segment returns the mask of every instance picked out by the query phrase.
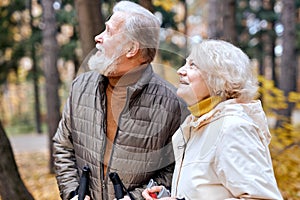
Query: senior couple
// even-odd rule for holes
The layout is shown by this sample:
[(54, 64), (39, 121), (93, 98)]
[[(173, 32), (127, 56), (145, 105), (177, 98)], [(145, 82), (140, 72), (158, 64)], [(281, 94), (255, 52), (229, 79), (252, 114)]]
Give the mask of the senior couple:
[[(89, 193), (84, 199), (101, 200), (115, 199), (115, 190), (108, 176), (112, 172), (117, 172), (128, 192), (123, 199), (157, 199), (153, 194), (159, 193), (163, 186), (171, 191), (170, 196), (161, 199), (198, 199), (210, 200), (233, 199), (282, 199), (274, 174), (268, 145), (271, 138), (265, 115), (259, 100), (254, 100), (258, 87), (256, 77), (251, 67), (249, 58), (237, 47), (227, 42), (219, 40), (206, 40), (194, 45), (184, 65), (177, 72), (180, 81), (178, 87), (174, 87), (154, 73), (151, 65), (159, 45), (160, 22), (152, 13), (137, 4), (127, 1), (120, 1), (113, 7), (113, 14), (105, 24), (105, 30), (95, 37), (97, 52), (89, 59), (88, 64), (91, 71), (81, 74), (73, 81), (69, 97), (65, 105), (57, 131), (53, 139), (56, 177), (62, 199), (78, 199), (78, 186), (83, 167), (87, 165), (90, 169)], [(147, 188), (150, 178), (159, 185)]]

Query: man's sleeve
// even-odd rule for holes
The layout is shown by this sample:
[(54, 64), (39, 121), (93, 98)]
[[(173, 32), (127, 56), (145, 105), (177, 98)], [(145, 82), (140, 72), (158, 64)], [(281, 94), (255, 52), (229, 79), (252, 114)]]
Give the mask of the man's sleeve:
[(53, 139), (53, 152), (54, 162), (56, 177), (62, 200), (69, 199), (70, 193), (76, 189), (78, 185), (78, 175), (74, 151), (72, 140), (72, 135), (70, 129), (70, 99), (68, 99), (63, 111), (62, 118), (60, 122), (56, 133)]

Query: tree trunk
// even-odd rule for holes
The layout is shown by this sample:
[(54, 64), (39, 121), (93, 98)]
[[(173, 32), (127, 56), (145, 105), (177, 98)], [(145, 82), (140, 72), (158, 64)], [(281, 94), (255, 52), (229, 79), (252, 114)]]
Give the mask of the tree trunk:
[[(270, 23), (271, 23), (271, 29), (269, 32), (269, 37), (271, 41), (270, 47), (271, 65), (272, 72), (271, 76), (273, 81), (274, 81), (274, 86), (278, 88), (278, 77), (277, 72), (276, 59), (275, 51), (276, 43), (277, 35), (276, 37), (275, 26), (276, 20), (277, 19), (273, 18)], [(277, 0), (271, 0), (269, 3), (269, 8), (270, 12), (275, 12), (273, 11), (276, 1)]]
[[(90, 52), (94, 47), (95, 49), (95, 44), (94, 37), (98, 34), (103, 31), (104, 27), (104, 24), (101, 9), (101, 0), (75, 0), (75, 6), (77, 13), (77, 17), (79, 25), (79, 35), (82, 51), (82, 59), (84, 59)], [(87, 66), (82, 66), (85, 67)]]
[(236, 20), (235, 16), (236, 12), (236, 1), (234, 0), (225, 0), (227, 1), (223, 1), (223, 36), (222, 34), (221, 38), (232, 43), (236, 45), (237, 43), (236, 24)]
[(139, 4), (148, 10), (153, 13), (154, 12), (154, 8), (151, 0), (139, 0), (139, 2), (138, 0)]
[(32, 200), (34, 199), (25, 186), (21, 178), (16, 164), (11, 146), (8, 138), (2, 125), (1, 120), (0, 122), (0, 153), (1, 157), (0, 162), (0, 197), (4, 200), (13, 200), (11, 199), (20, 200)]
[(219, 0), (209, 0), (208, 3), (208, 38), (211, 39), (221, 39), (219, 38), (223, 35), (222, 30), (222, 15), (221, 17), (222, 9), (222, 2), (221, 4)]
[(44, 73), (46, 81), (46, 95), (47, 119), (49, 140), (50, 160), (49, 164), (50, 172), (53, 172), (54, 165), (53, 161), (52, 138), (56, 131), (60, 118), (60, 102), (58, 93), (59, 85), (59, 75), (57, 67), (57, 61), (58, 45), (56, 39), (56, 32), (57, 34), (55, 14), (53, 7), (54, 0), (42, 0), (43, 14), (43, 21), (45, 26), (42, 31), (43, 41), (42, 43), (43, 47), (43, 65)]
[[(36, 132), (40, 134), (42, 133), (41, 124), (41, 116), (40, 103), (39, 86), (38, 77), (37, 60), (35, 48), (35, 42), (33, 41), (31, 45), (31, 57), (33, 62), (32, 63), (33, 82), (34, 90), (34, 99), (35, 107), (34, 105), (35, 111), (35, 116)], [(29, 0), (29, 4), (30, 20), (30, 24), (31, 30), (34, 30), (33, 22), (33, 18), (32, 11), (33, 10), (32, 5), (32, 0)]]
[[(296, 71), (297, 66), (296, 49), (296, 10), (296, 4), (294, 0), (282, 0), (283, 6), (282, 15), (281, 19), (284, 29), (282, 40), (283, 52), (281, 62), (281, 67), (280, 72), (281, 70), (279, 81), (279, 88), (284, 91), (285, 96), (287, 97), (289, 92), (298, 90), (296, 85), (297, 75)], [(293, 103), (289, 103), (287, 109), (280, 111), (281, 115), (285, 116), (289, 123), (293, 107)], [(280, 126), (280, 124), (277, 125)]]

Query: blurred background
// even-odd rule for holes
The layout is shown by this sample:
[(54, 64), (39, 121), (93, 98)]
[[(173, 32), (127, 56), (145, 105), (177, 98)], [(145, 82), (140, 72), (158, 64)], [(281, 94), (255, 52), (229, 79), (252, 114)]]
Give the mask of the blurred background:
[[(86, 58), (95, 47), (94, 36), (104, 30), (104, 23), (111, 14), (112, 7), (118, 1), (98, 0), (0, 0), (0, 7), (0, 173), (0, 199), (60, 199), (53, 171), (52, 145), (51, 141), (60, 119), (60, 114), (68, 95), (71, 82), (80, 73), (86, 71)], [(272, 137), (270, 148), (277, 182), (284, 198), (289, 200), (300, 199), (300, 78), (299, 65), (300, 33), (300, 0), (228, 0), (224, 1), (212, 0), (136, 0), (136, 2), (153, 12), (161, 20), (161, 44), (155, 60), (153, 64), (156, 72), (176, 86), (177, 80), (176, 70), (183, 65), (191, 44), (209, 38), (224, 39), (240, 47), (248, 54), (256, 68), (260, 83), (260, 99), (267, 115)]]

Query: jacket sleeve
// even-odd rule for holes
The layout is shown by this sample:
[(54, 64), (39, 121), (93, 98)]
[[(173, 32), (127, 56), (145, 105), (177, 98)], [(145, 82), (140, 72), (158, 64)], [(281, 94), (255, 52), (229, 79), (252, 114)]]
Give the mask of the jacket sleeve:
[(71, 192), (76, 190), (78, 183), (78, 175), (72, 139), (70, 128), (70, 99), (68, 99), (63, 111), (62, 118), (60, 122), (56, 133), (53, 139), (53, 151), (54, 163), (56, 175), (57, 182), (59, 187), (61, 197), (63, 200), (68, 199)]
[(268, 146), (262, 142), (262, 139), (259, 134), (260, 129), (253, 124), (237, 119), (228, 119), (232, 122), (222, 126), (222, 137), (218, 144), (216, 155), (216, 172), (224, 186), (232, 193), (235, 198), (230, 199), (276, 199), (280, 200), (282, 197), (278, 188), (274, 174)]

